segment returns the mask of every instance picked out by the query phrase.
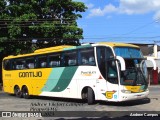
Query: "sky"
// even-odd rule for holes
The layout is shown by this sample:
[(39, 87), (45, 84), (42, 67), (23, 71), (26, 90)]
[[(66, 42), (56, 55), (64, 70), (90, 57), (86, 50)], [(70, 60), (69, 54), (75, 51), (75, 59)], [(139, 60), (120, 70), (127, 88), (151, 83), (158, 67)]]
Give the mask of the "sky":
[(88, 8), (85, 13), (81, 13), (83, 18), (78, 19), (78, 26), (82, 28), (83, 28), (83, 33), (84, 39), (80, 42), (84, 43), (89, 42), (105, 42), (103, 41), (114, 42), (135, 43), (148, 43), (146, 44), (155, 43), (160, 44), (160, 0), (73, 0), (75, 1), (84, 2), (85, 4)]

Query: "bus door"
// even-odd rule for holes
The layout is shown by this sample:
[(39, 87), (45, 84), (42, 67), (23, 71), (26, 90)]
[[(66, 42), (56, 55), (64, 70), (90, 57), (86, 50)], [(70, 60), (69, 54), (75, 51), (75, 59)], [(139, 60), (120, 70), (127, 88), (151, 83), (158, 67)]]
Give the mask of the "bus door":
[[(118, 78), (116, 62), (117, 61), (113, 60), (113, 53), (111, 49), (111, 48), (103, 46), (99, 46), (101, 47), (97, 47), (97, 61), (100, 73), (101, 73), (101, 78), (102, 76), (103, 80), (99, 79), (97, 81), (97, 92), (102, 91), (103, 91), (103, 93), (107, 99), (111, 101), (115, 101), (118, 100), (118, 88), (119, 90), (118, 82)], [(97, 95), (99, 94), (98, 92)]]

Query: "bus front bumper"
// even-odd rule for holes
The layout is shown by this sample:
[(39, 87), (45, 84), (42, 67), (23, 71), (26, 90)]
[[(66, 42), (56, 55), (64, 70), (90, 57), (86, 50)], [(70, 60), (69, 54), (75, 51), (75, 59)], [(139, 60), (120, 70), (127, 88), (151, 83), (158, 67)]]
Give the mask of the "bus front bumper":
[(147, 98), (149, 94), (149, 90), (147, 90), (147, 91), (139, 93), (121, 93), (120, 97), (119, 102), (121, 101), (125, 101), (136, 100)]

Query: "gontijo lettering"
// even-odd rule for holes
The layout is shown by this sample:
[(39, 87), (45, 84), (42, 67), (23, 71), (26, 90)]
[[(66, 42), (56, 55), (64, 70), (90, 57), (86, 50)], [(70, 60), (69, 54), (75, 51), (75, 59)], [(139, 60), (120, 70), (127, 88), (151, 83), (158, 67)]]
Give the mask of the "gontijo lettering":
[(36, 71), (38, 72), (19, 72), (19, 76), (20, 78), (25, 77), (42, 77), (42, 72), (40, 71)]

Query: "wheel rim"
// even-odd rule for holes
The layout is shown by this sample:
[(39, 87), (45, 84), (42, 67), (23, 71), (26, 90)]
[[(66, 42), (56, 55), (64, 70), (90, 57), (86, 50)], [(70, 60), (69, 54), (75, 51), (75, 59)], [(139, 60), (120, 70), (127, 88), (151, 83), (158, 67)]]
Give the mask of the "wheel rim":
[(29, 95), (28, 90), (26, 87), (24, 88), (23, 89), (23, 96), (24, 98), (28, 98)]
[(14, 94), (18, 97), (22, 96), (21, 95), (21, 92), (19, 88), (20, 87), (15, 87), (14, 92)]

